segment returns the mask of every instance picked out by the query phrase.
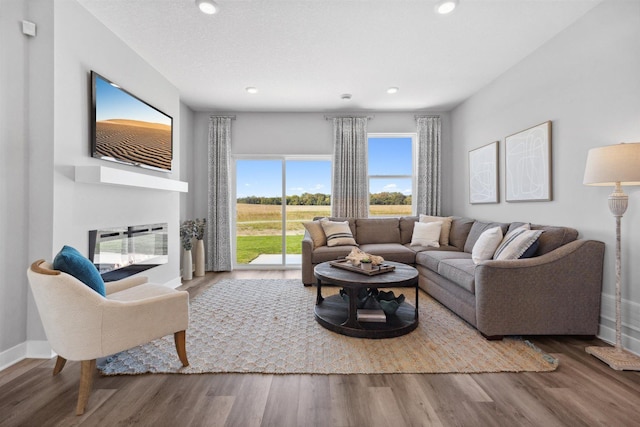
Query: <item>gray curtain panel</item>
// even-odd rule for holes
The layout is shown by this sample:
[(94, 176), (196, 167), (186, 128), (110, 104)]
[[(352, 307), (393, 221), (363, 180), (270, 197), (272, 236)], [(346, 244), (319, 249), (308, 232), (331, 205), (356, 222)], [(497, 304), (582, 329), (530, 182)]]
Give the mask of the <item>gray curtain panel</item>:
[(332, 216), (339, 217), (366, 218), (368, 214), (369, 194), (368, 185), (367, 152), (367, 117), (338, 117), (333, 119), (334, 131), (333, 174), (332, 205)]
[(427, 215), (441, 215), (441, 121), (439, 116), (416, 116), (418, 137), (418, 152), (417, 159), (418, 163), (417, 178), (416, 201), (417, 214), (423, 213)]
[(206, 244), (206, 271), (232, 271), (230, 210), (230, 190), (229, 186), (230, 172), (231, 117), (214, 116), (210, 117), (208, 144), (208, 222)]

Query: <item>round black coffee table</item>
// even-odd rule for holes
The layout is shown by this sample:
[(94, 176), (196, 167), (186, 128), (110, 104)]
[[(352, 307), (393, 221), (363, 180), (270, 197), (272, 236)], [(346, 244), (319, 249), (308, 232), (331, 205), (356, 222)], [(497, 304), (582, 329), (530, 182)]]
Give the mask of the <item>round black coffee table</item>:
[[(393, 271), (369, 276), (364, 274), (347, 270), (334, 266), (329, 262), (318, 264), (314, 269), (314, 274), (317, 280), (317, 297), (315, 309), (315, 319), (324, 327), (335, 332), (345, 335), (364, 338), (389, 338), (404, 335), (414, 330), (418, 325), (418, 273), (416, 269), (408, 265), (388, 261), (384, 264), (396, 267)], [(402, 303), (394, 314), (388, 314), (385, 321), (358, 321), (358, 294), (364, 290), (376, 290), (382, 288), (397, 288), (400, 287), (413, 287), (415, 291), (415, 307), (406, 301)], [(328, 284), (342, 287), (348, 298), (348, 302), (339, 294), (333, 295), (326, 298), (322, 296), (322, 284)], [(379, 305), (373, 298), (369, 298), (361, 309), (368, 310), (379, 310)]]

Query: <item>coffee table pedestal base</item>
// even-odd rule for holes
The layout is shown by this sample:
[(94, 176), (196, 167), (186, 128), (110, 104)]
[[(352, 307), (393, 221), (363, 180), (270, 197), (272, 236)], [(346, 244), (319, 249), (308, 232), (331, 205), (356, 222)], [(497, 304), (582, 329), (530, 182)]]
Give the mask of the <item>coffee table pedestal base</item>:
[(330, 330), (344, 335), (361, 338), (391, 338), (404, 335), (416, 329), (418, 325), (418, 319), (415, 307), (405, 301), (398, 309), (394, 315), (387, 315), (387, 322), (364, 322), (356, 320), (355, 315), (349, 316), (349, 304), (343, 300), (340, 295), (335, 295), (326, 297), (315, 307), (315, 318), (322, 326)]

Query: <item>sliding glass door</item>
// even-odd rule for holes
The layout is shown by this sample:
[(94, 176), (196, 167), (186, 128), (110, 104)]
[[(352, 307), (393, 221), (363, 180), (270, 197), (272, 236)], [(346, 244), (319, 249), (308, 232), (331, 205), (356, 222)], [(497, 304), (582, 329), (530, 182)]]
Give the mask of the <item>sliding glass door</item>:
[(325, 157), (304, 158), (282, 157), (280, 158), (239, 158), (235, 159), (236, 195), (235, 238), (235, 263), (237, 267), (294, 266), (301, 264), (301, 243), (304, 232), (303, 222), (312, 220), (315, 216), (330, 216), (330, 203), (331, 161)]

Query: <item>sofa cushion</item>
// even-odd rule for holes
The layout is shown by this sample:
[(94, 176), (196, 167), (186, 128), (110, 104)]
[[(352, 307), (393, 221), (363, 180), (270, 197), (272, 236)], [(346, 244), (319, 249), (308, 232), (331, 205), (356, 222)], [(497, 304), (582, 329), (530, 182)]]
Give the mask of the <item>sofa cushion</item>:
[(396, 243), (401, 243), (399, 218), (368, 218), (366, 219), (356, 219), (356, 234), (358, 244)]
[(465, 246), (466, 241), (471, 228), (475, 221), (469, 218), (456, 218), (454, 217), (452, 221), (451, 229), (449, 237), (449, 244), (457, 248), (461, 251), (463, 251)]
[(493, 257), (494, 259), (499, 260), (518, 259), (523, 256), (528, 249), (535, 243), (543, 232), (543, 230), (530, 230), (528, 223), (509, 232), (508, 232), (496, 250)]
[(356, 246), (336, 246), (332, 247), (328, 246), (323, 246), (314, 249), (311, 254), (311, 260), (312, 264), (316, 264), (337, 259), (346, 257), (351, 251)]
[(434, 222), (419, 222), (414, 225), (414, 231), (410, 246), (436, 247), (440, 247), (440, 239), (443, 222), (439, 221)]
[(475, 294), (475, 273), (476, 264), (470, 259), (442, 259), (438, 266), (438, 273), (442, 276), (450, 280), (471, 293)]
[(464, 251), (471, 253), (476, 242), (482, 233), (486, 230), (496, 227), (501, 227), (502, 235), (506, 234), (509, 226), (510, 225), (505, 223), (491, 222), (487, 222), (475, 221), (471, 227), (466, 241), (464, 245)]
[(412, 238), (414, 225), (418, 220), (418, 216), (406, 216), (404, 217), (400, 217), (399, 221), (401, 238), (402, 245), (410, 243)]
[(464, 252), (457, 251), (435, 250), (429, 251), (424, 251), (416, 253), (416, 264), (421, 265), (437, 273), (440, 261), (447, 259), (471, 259), (471, 254)]
[(315, 248), (326, 245), (327, 241), (326, 236), (322, 227), (322, 226), (318, 220), (303, 222), (303, 225), (309, 234), (311, 238)]
[[(544, 231), (538, 240), (538, 250), (535, 256), (543, 255), (577, 239), (578, 237), (578, 231), (575, 229), (570, 227), (554, 226), (531, 224), (531, 230), (542, 230)], [(524, 224), (523, 222), (512, 222), (508, 230), (512, 230)]]
[(440, 245), (449, 245), (449, 236), (452, 222), (453, 218), (449, 217), (431, 216), (420, 214), (419, 219), (420, 223), (438, 222), (442, 222), (441, 233), (439, 237), (439, 241)]
[(459, 249), (455, 247), (450, 245), (446, 246), (442, 246), (442, 245), (437, 248), (433, 247), (416, 246), (412, 246), (409, 244), (405, 245), (404, 246), (408, 247), (417, 253), (422, 252), (441, 251), (460, 252), (462, 253)]
[(472, 261), (477, 264), (481, 261), (492, 259), (496, 250), (500, 244), (503, 238), (503, 234), (500, 227), (496, 226), (485, 230), (478, 238), (472, 250)]
[(348, 221), (340, 222), (336, 222), (328, 220), (319, 220), (326, 236), (327, 242), (327, 246), (333, 247), (334, 246), (357, 245), (350, 228)]
[(416, 252), (398, 243), (380, 243), (378, 244), (370, 244), (360, 245), (360, 249), (367, 253), (382, 256), (387, 261), (391, 261), (414, 265), (415, 261)]

